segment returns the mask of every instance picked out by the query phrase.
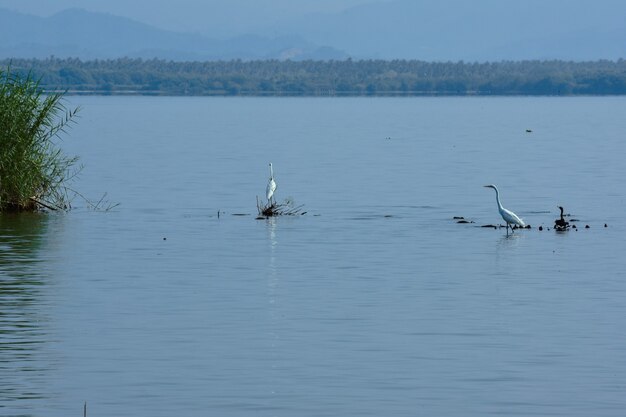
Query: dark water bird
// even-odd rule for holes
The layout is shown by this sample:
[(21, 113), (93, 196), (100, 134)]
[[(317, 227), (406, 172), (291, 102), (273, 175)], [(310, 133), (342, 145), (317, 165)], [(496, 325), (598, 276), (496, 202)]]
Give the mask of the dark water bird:
[(454, 216), (453, 219), (456, 220), (456, 223), (461, 224), (467, 224), (474, 223), (474, 221), (468, 220), (466, 219), (462, 216)]
[(499, 212), (503, 219), (506, 223), (507, 229), (507, 236), (508, 234), (508, 229), (510, 226), (512, 234), (514, 233), (513, 228), (513, 224), (522, 227), (522, 228), (526, 226), (523, 220), (519, 218), (516, 214), (509, 210), (504, 208), (501, 203), (499, 197), (499, 192), (496, 186), (492, 184), (488, 185), (483, 186), (489, 188), (493, 188), (496, 193), (496, 199), (498, 207)]
[(554, 226), (555, 230), (560, 231), (566, 231), (569, 226), (569, 222), (565, 221), (564, 216), (564, 210), (562, 206), (557, 206), (560, 210), (560, 218), (556, 220), (555, 219), (555, 224)]

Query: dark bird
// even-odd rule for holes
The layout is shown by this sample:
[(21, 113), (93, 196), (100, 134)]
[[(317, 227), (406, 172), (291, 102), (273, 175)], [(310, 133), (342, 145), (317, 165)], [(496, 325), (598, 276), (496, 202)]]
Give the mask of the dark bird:
[(563, 207), (559, 206), (558, 207), (560, 210), (560, 218), (556, 220), (555, 219), (555, 224), (554, 226), (555, 230), (560, 231), (566, 231), (569, 226), (569, 222), (565, 221), (563, 213), (564, 211)]

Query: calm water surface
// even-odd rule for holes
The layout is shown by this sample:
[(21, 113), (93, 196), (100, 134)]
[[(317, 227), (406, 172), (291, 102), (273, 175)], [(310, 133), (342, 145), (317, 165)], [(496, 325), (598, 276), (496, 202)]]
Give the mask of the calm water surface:
[[(105, 199), (121, 205), (109, 212), (96, 212), (79, 198), (70, 213), (0, 216), (0, 414), (10, 416), (80, 416), (86, 401), (89, 416), (504, 416), (623, 416), (626, 409), (626, 268), (624, 234), (626, 98), (385, 98), (371, 99), (70, 97), (70, 104), (83, 107), (81, 118), (61, 144), (68, 154), (78, 154), (86, 168), (74, 186), (91, 200)], [(256, 221), (256, 197), (264, 194), (270, 160), (274, 164), (278, 200), (291, 198), (308, 212), (303, 216)], [(497, 183), (504, 203), (534, 227), (507, 236), (505, 231), (478, 227), (499, 222), (494, 191), (481, 186)], [(579, 228), (562, 234), (547, 229), (558, 216), (557, 205), (563, 205)], [(453, 216), (462, 216), (476, 223), (457, 224)]]

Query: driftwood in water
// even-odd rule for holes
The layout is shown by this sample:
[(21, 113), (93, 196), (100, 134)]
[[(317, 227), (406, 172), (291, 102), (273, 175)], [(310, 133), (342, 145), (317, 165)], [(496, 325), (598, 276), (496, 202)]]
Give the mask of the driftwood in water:
[[(496, 224), (498, 225), (490, 224), (486, 224), (479, 227), (486, 228), (492, 228), (496, 229), (498, 228), (507, 227), (506, 225)], [(531, 225), (522, 226), (515, 225), (511, 226), (508, 226), (515, 230), (522, 229), (530, 229), (532, 228)]]
[(474, 221), (466, 219), (462, 216), (455, 216), (454, 215), (453, 220), (456, 220), (456, 223), (461, 224), (470, 224), (474, 223)]
[(302, 211), (303, 205), (295, 206), (291, 200), (286, 200), (282, 203), (278, 203), (275, 201), (271, 200), (264, 204), (257, 196), (257, 207), (259, 215), (258, 219), (259, 218), (264, 218), (278, 216), (288, 215), (292, 216), (297, 215), (302, 215), (306, 214), (306, 211)]

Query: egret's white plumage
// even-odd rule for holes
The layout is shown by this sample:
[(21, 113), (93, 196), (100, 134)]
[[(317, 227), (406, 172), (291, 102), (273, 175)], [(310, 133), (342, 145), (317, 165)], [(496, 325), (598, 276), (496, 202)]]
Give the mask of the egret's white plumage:
[(274, 193), (277, 187), (276, 183), (274, 179), (272, 163), (269, 163), (270, 175), (270, 176), (266, 189), (266, 195), (268, 202), (272, 199)]
[(519, 218), (516, 214), (509, 210), (504, 208), (501, 203), (499, 196), (499, 192), (496, 186), (491, 184), (492, 185), (485, 185), (485, 187), (494, 189), (496, 193), (496, 199), (498, 207), (499, 212), (503, 219), (507, 225), (507, 234), (508, 232), (508, 227), (511, 227), (511, 231), (513, 232), (513, 225), (517, 225), (521, 227), (525, 227), (526, 226), (523, 220)]

